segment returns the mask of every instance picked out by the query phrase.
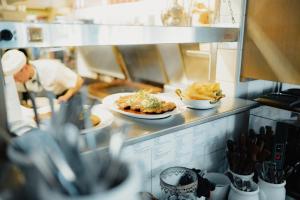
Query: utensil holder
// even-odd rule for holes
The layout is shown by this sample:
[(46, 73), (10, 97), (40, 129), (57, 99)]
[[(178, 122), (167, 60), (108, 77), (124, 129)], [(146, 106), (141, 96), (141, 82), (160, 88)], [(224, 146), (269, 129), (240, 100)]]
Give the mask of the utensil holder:
[(238, 189), (232, 184), (231, 183), (231, 188), (229, 193), (228, 200), (263, 200), (260, 196), (260, 191), (258, 185), (253, 182), (251, 182), (251, 186), (252, 190), (253, 191), (249, 192), (242, 191)]
[(286, 181), (282, 182), (284, 183), (277, 184), (269, 183), (265, 181), (260, 178), (259, 179), (258, 185), (265, 200), (285, 200), (286, 196), (286, 188), (285, 190)]
[(230, 186), (231, 183), (229, 178), (225, 175), (221, 173), (208, 173), (204, 175), (204, 178), (208, 179), (211, 182), (215, 184), (215, 190), (213, 191), (211, 191), (209, 200), (222, 200), (227, 199), (228, 193)]
[(242, 181), (249, 181), (253, 180), (254, 174), (255, 173), (248, 174), (250, 175), (245, 175), (237, 174), (233, 172), (229, 169), (228, 172), (232, 174), (233, 178), (236, 177), (240, 178)]
[(80, 196), (70, 197), (53, 190), (46, 185), (45, 184), (41, 184), (39, 189), (40, 193), (40, 199), (47, 200), (54, 200), (52, 199), (59, 200), (97, 200), (101, 199), (106, 200), (118, 200), (125, 199), (136, 200), (140, 200), (139, 194), (138, 193), (142, 184), (141, 177), (140, 169), (137, 164), (130, 164), (132, 165), (127, 164), (128, 168), (128, 176), (118, 185), (108, 190), (100, 191), (99, 192), (84, 196)]

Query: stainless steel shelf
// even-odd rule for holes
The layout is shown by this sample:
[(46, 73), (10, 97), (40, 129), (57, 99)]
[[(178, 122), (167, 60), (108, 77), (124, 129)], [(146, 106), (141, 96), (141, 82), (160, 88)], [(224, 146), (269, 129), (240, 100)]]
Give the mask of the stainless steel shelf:
[[(125, 145), (131, 145), (142, 142), (176, 132), (185, 129), (222, 118), (236, 114), (249, 111), (249, 110), (258, 106), (257, 102), (236, 98), (231, 98), (227, 97), (222, 100), (220, 106), (214, 109), (205, 110), (201, 110), (187, 109), (184, 113), (169, 117), (164, 119), (156, 120), (150, 120), (138, 119), (130, 117), (125, 116), (114, 112), (114, 121), (113, 128), (118, 128), (117, 124), (130, 124), (129, 133)], [(106, 129), (105, 129), (96, 134), (95, 132), (95, 136), (97, 145), (97, 149), (101, 150), (107, 147), (109, 142), (107, 134), (111, 133)], [(88, 154), (94, 151), (96, 149), (88, 149), (87, 140), (88, 135), (82, 135), (82, 151)]]
[(105, 45), (120, 45), (143, 44), (176, 43), (188, 43), (205, 42), (209, 43), (214, 42), (234, 42), (238, 40), (239, 34), (239, 28), (225, 27), (175, 27), (153, 26), (125, 26), (107, 25), (85, 24), (66, 24), (32, 23), (10, 22), (0, 22), (0, 31), (7, 30), (11, 32), (13, 36), (11, 40), (0, 40), (0, 48), (38, 47), (76, 46)]

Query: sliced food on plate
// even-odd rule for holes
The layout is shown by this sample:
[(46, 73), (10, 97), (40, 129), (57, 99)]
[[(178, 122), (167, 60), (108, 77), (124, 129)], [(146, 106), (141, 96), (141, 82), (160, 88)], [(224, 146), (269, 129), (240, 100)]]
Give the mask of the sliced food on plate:
[(107, 106), (111, 110), (118, 113), (128, 116), (136, 118), (145, 119), (160, 119), (165, 118), (176, 115), (184, 111), (185, 106), (175, 97), (171, 95), (164, 93), (153, 94), (149, 91), (142, 90), (132, 93), (118, 93), (110, 95), (106, 97), (102, 100), (103, 104)]
[(147, 91), (142, 90), (135, 93), (129, 95), (121, 96), (116, 102), (117, 106), (118, 105), (119, 109), (130, 112), (145, 114), (162, 114), (167, 112), (172, 111), (176, 108), (176, 104), (175, 103), (162, 100)]
[(187, 106), (191, 108), (202, 109), (208, 109), (217, 106), (221, 98), (225, 97), (225, 95), (223, 94), (219, 83), (194, 83), (190, 85), (186, 88), (186, 89), (182, 91), (179, 89), (176, 90), (176, 92)]

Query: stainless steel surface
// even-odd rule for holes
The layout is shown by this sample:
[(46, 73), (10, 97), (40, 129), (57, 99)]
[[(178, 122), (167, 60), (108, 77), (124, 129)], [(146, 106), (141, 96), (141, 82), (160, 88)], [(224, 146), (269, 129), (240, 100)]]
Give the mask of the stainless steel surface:
[(161, 61), (165, 71), (169, 83), (183, 82), (186, 78), (184, 69), (184, 65), (182, 57), (180, 50), (180, 46), (177, 44), (159, 44), (157, 45), (156, 46), (158, 51), (160, 55)]
[[(238, 40), (239, 28), (227, 27), (174, 27), (152, 26), (122, 26), (110, 25), (88, 24), (62, 24), (30, 23), (7, 22), (0, 22), (0, 30), (7, 29), (11, 31), (13, 35), (13, 39), (8, 41), (4, 40), (0, 40), (0, 48), (37, 47), (77, 46), (100, 45), (113, 45), (146, 44), (171, 43), (213, 42), (232, 42)], [(33, 28), (41, 28), (42, 30), (41, 35), (34, 36), (34, 38), (39, 38), (40, 42), (35, 40), (30, 43), (30, 35), (28, 31)], [(34, 33), (39, 34), (39, 31)]]
[[(118, 128), (117, 124), (122, 123), (131, 123), (132, 125), (128, 131), (128, 138), (124, 145), (131, 145), (140, 142), (148, 140), (188, 128), (194, 126), (215, 120), (221, 118), (235, 114), (247, 111), (254, 107), (258, 105), (257, 103), (252, 101), (235, 98), (224, 98), (221, 102), (220, 106), (214, 109), (204, 110), (199, 110), (187, 109), (184, 113), (163, 119), (157, 120), (149, 120), (137, 119), (129, 117), (124, 116), (120, 114), (114, 113), (115, 118), (115, 123), (113, 128)], [(104, 141), (98, 140), (98, 148), (106, 148), (108, 145), (108, 141)], [(83, 149), (83, 152), (89, 152), (89, 149)], [(100, 132), (99, 135), (104, 134)]]
[(157, 45), (134, 45), (126, 46), (118, 46), (118, 48), (123, 57), (126, 67), (133, 81), (139, 82), (140, 81), (153, 82), (162, 84), (168, 82), (168, 78), (165, 72), (163, 63), (159, 52), (157, 49)]
[(114, 51), (114, 47), (112, 46), (88, 46), (86, 47), (80, 47), (78, 48), (77, 57), (77, 64), (80, 65), (84, 65), (92, 71), (98, 73), (122, 79), (126, 79), (121, 69)]

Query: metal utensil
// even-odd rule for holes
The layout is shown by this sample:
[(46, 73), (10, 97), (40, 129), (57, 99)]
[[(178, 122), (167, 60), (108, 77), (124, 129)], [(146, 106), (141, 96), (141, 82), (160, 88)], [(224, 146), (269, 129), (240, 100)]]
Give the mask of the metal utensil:
[(108, 188), (112, 186), (116, 179), (119, 175), (119, 173), (121, 166), (121, 162), (119, 158), (120, 156), (123, 145), (125, 138), (125, 134), (126, 136), (128, 132), (128, 128), (131, 126), (128, 124), (122, 124), (116, 131), (112, 133), (109, 144), (109, 153), (110, 159), (109, 164), (110, 164), (105, 174), (104, 179), (103, 177), (104, 188)]
[(37, 111), (37, 107), (35, 99), (35, 95), (33, 95), (33, 93), (27, 90), (28, 94), (29, 94), (29, 98), (32, 104), (35, 118), (35, 121), (38, 128), (40, 128), (40, 121), (39, 116)]

